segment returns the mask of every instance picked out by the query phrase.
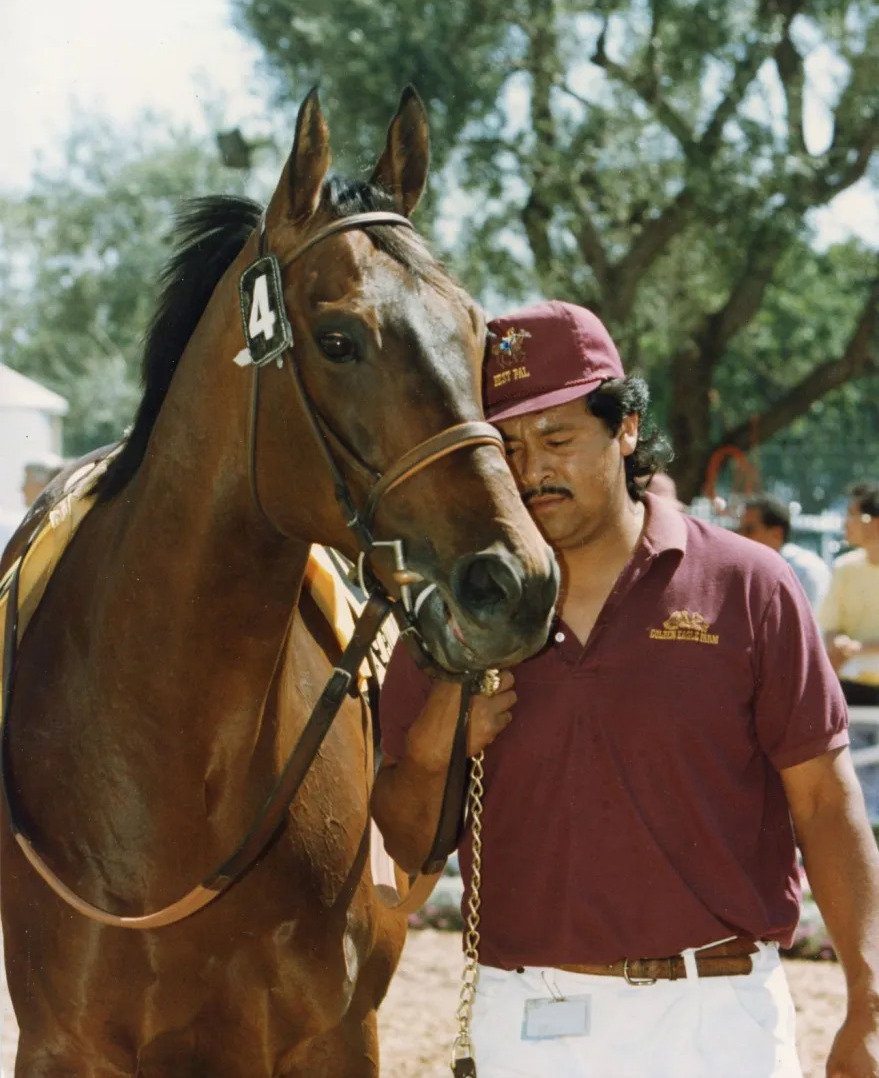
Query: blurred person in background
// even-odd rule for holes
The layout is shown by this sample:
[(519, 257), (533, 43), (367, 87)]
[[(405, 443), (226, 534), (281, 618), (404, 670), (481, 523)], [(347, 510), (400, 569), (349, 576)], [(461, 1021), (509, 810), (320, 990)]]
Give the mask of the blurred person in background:
[(26, 508), (30, 508), (47, 485), (61, 471), (64, 462), (62, 458), (52, 455), (33, 460), (26, 463), (24, 469), (24, 479), (21, 489)]
[[(829, 591), (818, 612), (818, 618), (830, 660), (837, 673), (847, 703), (854, 707), (879, 706), (879, 481), (863, 481), (849, 488), (849, 502), (845, 526), (846, 540), (853, 549), (839, 557), (834, 563)], [(871, 819), (879, 823), (879, 765), (862, 763), (857, 772)], [(879, 729), (874, 725), (855, 722), (849, 732), (852, 751), (876, 746)]]
[[(62, 458), (54, 454), (29, 461), (24, 466), (21, 490), (25, 510), (29, 509), (47, 484), (61, 471), (64, 462)], [(24, 519), (25, 513), (19, 508), (0, 508), (0, 555)]]
[(862, 481), (849, 488), (849, 502), (846, 520), (846, 540), (854, 549), (840, 556), (834, 564), (830, 586), (818, 615), (829, 657), (838, 674), (847, 702), (853, 705), (879, 705), (879, 481)]
[(666, 472), (657, 470), (649, 479), (644, 488), (649, 493), (666, 498), (674, 504), (680, 510), (685, 511), (687, 506), (679, 500), (675, 480)]
[(802, 585), (813, 610), (818, 609), (829, 587), (831, 574), (830, 568), (818, 554), (790, 541), (791, 521), (789, 506), (779, 498), (770, 494), (757, 494), (746, 499), (738, 530), (739, 534), (763, 544), (778, 552), (789, 564)]

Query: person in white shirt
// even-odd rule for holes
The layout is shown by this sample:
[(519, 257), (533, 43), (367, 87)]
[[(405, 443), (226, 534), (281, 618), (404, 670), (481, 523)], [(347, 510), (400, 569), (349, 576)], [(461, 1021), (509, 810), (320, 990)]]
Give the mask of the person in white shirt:
[(790, 565), (802, 585), (813, 610), (817, 610), (830, 584), (831, 570), (819, 555), (790, 541), (791, 521), (789, 507), (779, 498), (770, 494), (753, 495), (747, 500), (740, 520), (738, 532), (777, 551)]
[(879, 705), (879, 481), (864, 481), (851, 486), (846, 521), (846, 540), (854, 549), (839, 557), (835, 562), (829, 591), (819, 611), (819, 620), (830, 659), (839, 676), (848, 703), (856, 705)]
[[(842, 555), (835, 561), (829, 590), (818, 612), (818, 619), (830, 660), (839, 677), (844, 696), (850, 706), (862, 707), (879, 706), (879, 481), (864, 481), (849, 487), (849, 502), (846, 520), (846, 540), (853, 549)], [(868, 764), (857, 769), (871, 819), (879, 823), (879, 765)], [(850, 728), (851, 748), (856, 750), (877, 745), (877, 726), (854, 722)]]

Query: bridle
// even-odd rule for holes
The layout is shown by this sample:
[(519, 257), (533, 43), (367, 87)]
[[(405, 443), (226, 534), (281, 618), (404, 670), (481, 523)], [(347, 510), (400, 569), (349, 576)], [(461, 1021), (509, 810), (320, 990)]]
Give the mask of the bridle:
[[(256, 466), (260, 371), (273, 360), (288, 371), (300, 403), (333, 482), (334, 494), (347, 525), (359, 546), (358, 573), (360, 583), (366, 593), (375, 589), (375, 581), (366, 581), (368, 560), (378, 547), (390, 548), (394, 558), (394, 572), (404, 579), (407, 572), (402, 540), (397, 539), (378, 541), (373, 537), (372, 527), (379, 504), (385, 495), (443, 457), (458, 450), (480, 445), (494, 445), (504, 452), (503, 440), (496, 428), (483, 421), (468, 421), (448, 427), (425, 439), (409, 450), (383, 473), (376, 472), (336, 434), (317, 410), (303, 383), (301, 373), (292, 353), (292, 331), (283, 306), (280, 312), (287, 321), (282, 330), (287, 332), (284, 349), (253, 363), (249, 443), (249, 473), (252, 498), (261, 515), (274, 530), (286, 535), (282, 528), (268, 515), (259, 496)], [(332, 221), (307, 239), (286, 258), (279, 270), (279, 276), (305, 253), (328, 237), (343, 231), (378, 225), (414, 228), (407, 217), (389, 211), (370, 211)], [(342, 458), (348, 470), (358, 473), (368, 486), (369, 492), (363, 510), (358, 509), (337, 458)], [(258, 259), (274, 258), (270, 252), (263, 213), (258, 224)], [(405, 614), (411, 619), (413, 610), (409, 583), (400, 583), (400, 598)], [(247, 314), (242, 300), (246, 334)]]
[[(108, 926), (150, 930), (178, 922), (201, 909), (225, 891), (261, 854), (283, 820), (344, 699), (356, 687), (359, 670), (392, 607), (403, 606), (411, 630), (415, 619), (407, 584), (400, 584), (401, 600), (398, 604), (369, 580), (367, 602), (355, 626), (353, 634), (272, 789), (252, 825), (231, 856), (180, 899), (156, 911), (136, 916), (117, 915), (90, 903), (73, 892), (44, 861), (25, 832), (11, 798), (6, 762), (15, 657), (17, 648), (20, 569), (34, 535), (13, 570), (8, 593), (3, 666), (3, 693), (0, 711), (0, 777), (12, 834), (29, 863), (57, 896), (82, 915)], [(287, 323), (282, 347), (259, 359), (249, 357), (255, 371), (252, 384), (248, 466), (252, 496), (260, 513), (274, 529), (286, 535), (267, 515), (259, 499), (256, 481), (256, 427), (258, 415), (260, 369), (273, 360), (287, 367), (333, 481), (336, 499), (360, 548), (360, 578), (364, 584), (364, 564), (377, 547), (390, 546), (394, 552), (395, 572), (406, 574), (402, 540), (376, 541), (371, 528), (381, 498), (434, 462), (459, 449), (481, 445), (496, 445), (503, 453), (503, 442), (497, 430), (484, 421), (471, 421), (451, 426), (421, 441), (381, 474), (375, 472), (338, 438), (317, 411), (304, 386), (291, 352), (292, 336), (285, 309), (280, 311)], [(378, 211), (358, 214), (331, 222), (308, 238), (285, 260), (284, 269), (323, 239), (344, 230), (379, 225), (413, 227), (407, 218), (394, 213)], [(344, 457), (347, 466), (369, 477), (371, 487), (363, 511), (358, 510), (336, 456)], [(268, 250), (264, 214), (259, 223), (259, 257), (249, 270), (267, 260), (279, 283), (281, 270)], [(247, 313), (242, 306), (247, 336)]]

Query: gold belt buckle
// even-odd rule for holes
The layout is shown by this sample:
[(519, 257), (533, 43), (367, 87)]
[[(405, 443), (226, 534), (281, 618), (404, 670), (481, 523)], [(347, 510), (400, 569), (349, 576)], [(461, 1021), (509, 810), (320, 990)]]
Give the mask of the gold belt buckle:
[[(629, 967), (629, 959), (625, 958), (623, 964), (623, 975), (625, 980), (629, 985), (636, 986), (648, 986), (656, 984), (659, 978), (654, 977), (640, 977), (632, 976)], [(641, 960), (635, 960), (636, 962)]]

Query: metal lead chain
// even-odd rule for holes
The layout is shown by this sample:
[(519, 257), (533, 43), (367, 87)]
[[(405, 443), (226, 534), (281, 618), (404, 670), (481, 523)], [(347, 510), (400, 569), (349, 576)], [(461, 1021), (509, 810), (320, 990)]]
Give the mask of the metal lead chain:
[(470, 1032), (473, 1005), (478, 979), (478, 964), (482, 847), (482, 818), (484, 787), (483, 782), (484, 772), (483, 768), (484, 752), (480, 752), (471, 759), (471, 773), (468, 794), (468, 809), (472, 839), (472, 875), (468, 898), (468, 909), (464, 945), (464, 966), (458, 1007), (456, 1013), (458, 1029), (452, 1048), (451, 1068), (455, 1078), (475, 1078), (476, 1073)]

